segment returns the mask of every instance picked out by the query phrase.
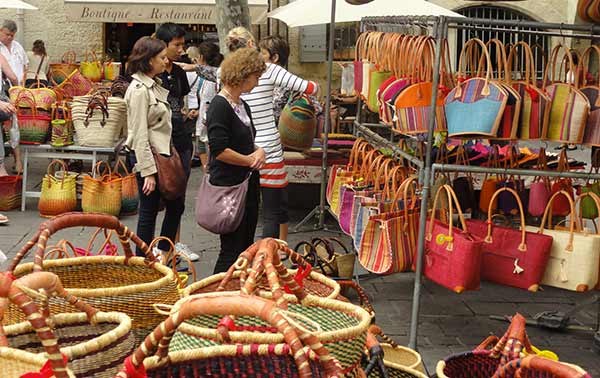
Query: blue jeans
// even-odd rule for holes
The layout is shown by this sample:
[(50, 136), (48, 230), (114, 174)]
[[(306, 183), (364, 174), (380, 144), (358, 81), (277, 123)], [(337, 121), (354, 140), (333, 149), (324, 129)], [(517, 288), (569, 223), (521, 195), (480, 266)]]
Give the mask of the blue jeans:
[[(156, 189), (148, 195), (145, 195), (142, 190), (144, 181), (139, 172), (136, 176), (140, 200), (138, 215), (138, 221), (136, 233), (147, 245), (153, 240), (155, 231), (157, 217), (161, 202), (160, 192), (158, 190), (158, 177)], [(168, 238), (173, 241), (175, 240), (182, 216), (185, 209), (185, 196), (175, 200), (162, 200), (165, 206), (165, 214), (161, 228), (160, 235)], [(189, 177), (190, 168), (191, 150), (179, 152), (186, 175)], [(130, 152), (127, 158), (128, 167), (131, 171), (137, 162), (134, 152)], [(164, 251), (168, 251), (171, 247), (165, 240), (158, 243), (158, 248)], [(136, 255), (140, 256), (144, 256), (143, 252), (140, 248), (136, 248)]]

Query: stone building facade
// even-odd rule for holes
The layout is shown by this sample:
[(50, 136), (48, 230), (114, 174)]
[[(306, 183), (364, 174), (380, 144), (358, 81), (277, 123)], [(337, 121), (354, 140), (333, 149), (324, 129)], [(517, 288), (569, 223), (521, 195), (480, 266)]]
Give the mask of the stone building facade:
[[(63, 0), (26, 0), (31, 4), (38, 7), (39, 11), (24, 11), (24, 40), (25, 48), (29, 49), (35, 39), (41, 39), (45, 41), (52, 61), (58, 60), (65, 51), (74, 50), (80, 58), (89, 49), (104, 51), (104, 23), (74, 22), (67, 19)], [(461, 0), (430, 0), (437, 4), (453, 10), (459, 10), (466, 7), (492, 4), (516, 10), (537, 21), (561, 23), (577, 23), (576, 8), (577, 0), (536, 0), (514, 1), (483, 1)], [(288, 31), (289, 40), (291, 47), (290, 70), (303, 77), (315, 80), (324, 85), (326, 81), (326, 63), (300, 63), (299, 48), (301, 42), (300, 29), (291, 27)], [(5, 9), (0, 9), (0, 19), (5, 18), (15, 19), (17, 15), (15, 10)], [(339, 78), (340, 74), (338, 64), (334, 68), (334, 78)], [(287, 0), (279, 0), (279, 4), (283, 5)], [(263, 34), (266, 29), (263, 24)]]

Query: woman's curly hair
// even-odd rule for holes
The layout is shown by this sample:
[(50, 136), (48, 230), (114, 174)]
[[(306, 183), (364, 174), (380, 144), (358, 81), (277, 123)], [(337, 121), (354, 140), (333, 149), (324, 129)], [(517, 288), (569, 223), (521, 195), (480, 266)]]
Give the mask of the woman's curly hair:
[(253, 74), (257, 74), (261, 75), (266, 69), (266, 65), (260, 53), (255, 48), (242, 48), (229, 54), (222, 63), (220, 69), (220, 77), (222, 84), (234, 87), (238, 87)]

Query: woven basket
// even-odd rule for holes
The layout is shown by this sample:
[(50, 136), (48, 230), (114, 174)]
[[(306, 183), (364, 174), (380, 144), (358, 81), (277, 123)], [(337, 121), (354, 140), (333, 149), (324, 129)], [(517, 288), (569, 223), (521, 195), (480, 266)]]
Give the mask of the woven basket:
[[(262, 275), (267, 276), (273, 299), (280, 308), (286, 308), (293, 314), (308, 318), (319, 325), (324, 331), (318, 338), (339, 362), (345, 374), (354, 374), (359, 367), (366, 340), (366, 332), (372, 316), (361, 308), (350, 303), (310, 295), (287, 270), (279, 259), (279, 252), (285, 252), (294, 263), (298, 255), (273, 239), (265, 239), (256, 243), (240, 255), (235, 266), (251, 266), (240, 293), (265, 295), (256, 284)], [(182, 324), (182, 334), (174, 336), (172, 346), (181, 350), (190, 349), (204, 345), (205, 341), (196, 336), (203, 335), (204, 329), (215, 327), (219, 321), (219, 317), (201, 317)], [(258, 330), (267, 329), (267, 324), (255, 318), (241, 318), (236, 320), (242, 326), (246, 326)], [(204, 297), (212, 293), (191, 295), (189, 298)], [(287, 288), (290, 294), (285, 294), (282, 288)], [(232, 267), (227, 274), (233, 273), (236, 269)], [(217, 296), (223, 293), (216, 292), (211, 294)]]
[(119, 174), (119, 170), (122, 170), (121, 179), (121, 216), (133, 215), (137, 213), (139, 202), (139, 195), (136, 174), (129, 171), (122, 159), (117, 159), (117, 160), (113, 168), (113, 174)]
[[(164, 319), (164, 315), (156, 313), (152, 308), (155, 303), (173, 304), (179, 299), (177, 278), (171, 269), (155, 261), (154, 256), (143, 241), (114, 217), (102, 214), (67, 213), (54, 218), (43, 223), (36, 234), (18, 253), (7, 270), (19, 278), (32, 271), (48, 271), (56, 274), (70, 293), (84, 300), (98, 310), (107, 312), (114, 311), (125, 313), (131, 317), (133, 324), (133, 331), (138, 341), (142, 339)], [(118, 236), (125, 256), (96, 256), (60, 259), (44, 261), (43, 257), (49, 237), (58, 231), (69, 227), (99, 227), (115, 231)], [(75, 308), (59, 298), (51, 298), (50, 307), (53, 314), (73, 312)], [(6, 314), (5, 325), (23, 321), (23, 316), (12, 306)], [(147, 258), (134, 257), (129, 243), (132, 242), (146, 252)], [(37, 246), (33, 263), (27, 263), (18, 265), (34, 246)]]
[(67, 169), (65, 163), (61, 160), (53, 160), (49, 165), (47, 169), (47, 173), (43, 178), (42, 182), (41, 195), (38, 205), (39, 214), (43, 217), (50, 217), (69, 212), (75, 210), (77, 205), (76, 188), (76, 177), (63, 175), (59, 178), (56, 174), (55, 166), (59, 165), (64, 173)]
[[(503, 337), (499, 340), (494, 336), (489, 337), (472, 351), (453, 355), (439, 362), (436, 367), (437, 378), (488, 378), (492, 377), (499, 367), (507, 363), (512, 360), (520, 358), (522, 350), (525, 350), (531, 354), (535, 353), (532, 348), (525, 330), (525, 318), (521, 315), (517, 313), (513, 318), (511, 324)], [(487, 348), (493, 346), (492, 350)]]
[(50, 82), (55, 86), (60, 84), (73, 72), (79, 70), (79, 64), (76, 63), (76, 53), (73, 51), (66, 51), (63, 55), (60, 63), (50, 63)]
[(492, 378), (591, 378), (591, 376), (579, 366), (556, 361), (533, 355), (530, 355), (523, 358), (510, 361), (495, 373)]
[(18, 107), (16, 114), (19, 130), (21, 142), (36, 144), (40, 144), (46, 142), (51, 123), (51, 117), (49, 113), (37, 109), (35, 100), (29, 97), (25, 97), (21, 91), (16, 100), (30, 105), (26, 112), (23, 107)]
[(298, 150), (304, 150), (312, 146), (313, 141), (317, 124), (314, 107), (311, 100), (306, 96), (301, 95), (294, 98), (287, 104), (282, 111), (279, 122), (279, 128), (282, 145), (291, 149)]
[[(384, 334), (380, 327), (372, 324), (368, 332), (375, 337), (380, 337), (385, 343), (378, 344), (383, 353), (383, 361), (386, 368), (387, 372), (390, 377), (408, 377), (425, 378), (425, 369), (420, 354), (412, 349), (398, 345), (391, 339)], [(368, 377), (383, 377), (382, 371), (374, 369)]]
[[(3, 378), (20, 378), (27, 373), (40, 371), (47, 362), (47, 360), (44, 356), (27, 352), (21, 350), (8, 347), (0, 347), (0, 370), (1, 368)], [(75, 378), (74, 374), (71, 370), (67, 370), (68, 378)]]
[(113, 97), (108, 98), (95, 94), (97, 95), (74, 97), (71, 107), (72, 111), (72, 118), (78, 145), (92, 147), (114, 147), (119, 139), (127, 128), (127, 110), (125, 100), (121, 98)]
[[(86, 213), (101, 213), (118, 216), (121, 210), (122, 182), (120, 176), (113, 175), (110, 166), (105, 161), (99, 161), (94, 168), (93, 176), (86, 176), (83, 178), (82, 203), (82, 210)], [(100, 168), (103, 164), (107, 170), (100, 174)]]
[[(144, 364), (150, 377), (176, 376), (181, 377), (209, 376), (254, 378), (271, 376), (275, 373), (280, 378), (297, 377), (305, 378), (342, 376), (344, 361), (335, 359), (338, 355), (346, 360), (351, 359), (355, 352), (362, 353), (369, 317), (365, 311), (350, 304), (334, 300), (309, 296), (308, 302), (315, 305), (314, 312), (331, 311), (332, 321), (339, 321), (341, 315), (348, 321), (342, 330), (328, 322), (318, 325), (320, 318), (316, 313), (309, 320), (296, 312), (301, 305), (292, 304), (287, 311), (268, 299), (231, 292), (202, 294), (182, 299), (172, 308), (170, 318), (145, 339), (144, 348), (137, 349), (131, 361), (134, 368)], [(137, 372), (132, 368), (118, 377), (131, 377)], [(144, 359), (158, 344), (156, 356)], [(234, 318), (238, 326), (224, 320)]]
[(55, 104), (52, 108), (52, 120), (51, 124), (52, 128), (51, 139), (50, 144), (54, 147), (62, 147), (74, 144), (73, 135), (74, 131), (70, 111), (66, 105)]
[(22, 182), (22, 176), (0, 176), (0, 211), (6, 211), (14, 209), (19, 207), (21, 202)]

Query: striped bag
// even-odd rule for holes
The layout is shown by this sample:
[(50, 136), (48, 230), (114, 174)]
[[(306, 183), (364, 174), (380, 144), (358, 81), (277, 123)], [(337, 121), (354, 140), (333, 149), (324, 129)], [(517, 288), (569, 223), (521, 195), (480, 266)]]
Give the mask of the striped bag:
[(465, 47), (461, 53), (459, 64), (459, 74), (458, 85), (446, 95), (444, 108), (447, 122), (448, 136), (452, 137), (465, 136), (483, 136), (492, 137), (496, 135), (508, 100), (508, 94), (500, 85), (490, 79), (492, 70), (491, 60), (485, 44), (480, 39), (472, 39), (482, 47), (487, 66), (485, 78), (471, 78), (465, 80), (466, 72), (463, 66), (466, 54)]
[[(418, 226), (419, 209), (414, 192), (417, 177), (412, 176), (405, 180), (396, 192), (392, 201), (391, 211), (371, 216), (369, 218), (361, 240), (359, 251), (359, 261), (364, 268), (376, 274), (388, 274), (410, 270), (412, 266), (414, 254), (416, 249), (416, 238)], [(410, 189), (414, 193), (411, 199), (407, 193)], [(399, 209), (399, 201), (403, 205)]]
[[(582, 91), (578, 89), (579, 85), (579, 76), (576, 72), (576, 66), (574, 65), (571, 53), (567, 47), (560, 44), (553, 49), (545, 71), (543, 89), (549, 94), (551, 101), (551, 106), (549, 120), (544, 131), (543, 137), (550, 141), (579, 144), (583, 141), (585, 128), (590, 110), (590, 104), (588, 99)], [(564, 56), (560, 58), (560, 62), (567, 61), (568, 65), (568, 69), (564, 79), (555, 76), (560, 50), (564, 50)]]
[(583, 84), (582, 82), (581, 90), (590, 102), (590, 112), (585, 129), (583, 143), (587, 145), (600, 146), (600, 71), (598, 74), (594, 85), (587, 83), (588, 76), (587, 78), (589, 64), (591, 60), (591, 53), (595, 51), (597, 58), (600, 58), (600, 47), (593, 45), (584, 51), (579, 63), (578, 72), (582, 72)]
[(279, 130), (282, 145), (291, 149), (301, 151), (310, 148), (312, 145), (317, 123), (314, 106), (312, 101), (307, 95), (299, 94), (291, 98), (282, 111), (279, 122)]

